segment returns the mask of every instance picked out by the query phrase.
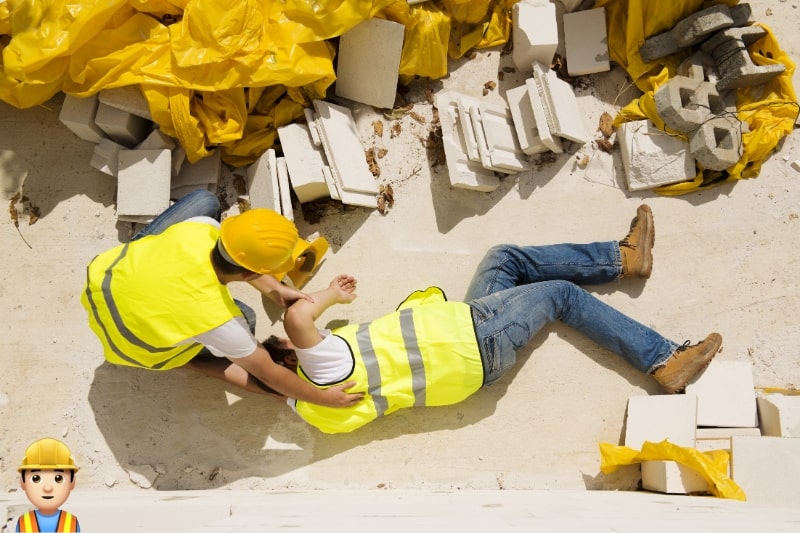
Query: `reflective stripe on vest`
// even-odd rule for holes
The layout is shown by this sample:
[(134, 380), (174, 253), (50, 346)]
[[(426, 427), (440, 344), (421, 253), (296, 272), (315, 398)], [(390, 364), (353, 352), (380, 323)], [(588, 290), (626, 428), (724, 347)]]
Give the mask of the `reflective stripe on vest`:
[[(73, 533), (77, 531), (78, 521), (69, 511), (59, 510), (59, 517), (56, 529), (56, 533)], [(35, 511), (31, 510), (22, 515), (18, 522), (20, 533), (36, 533), (40, 532), (38, 521)]]
[(156, 370), (164, 370), (185, 364), (203, 348), (201, 344), (185, 340), (212, 329), (241, 314), (226, 286), (219, 282), (210, 261), (210, 254), (220, 231), (214, 226), (201, 222), (181, 222), (170, 227), (162, 233), (116, 247), (96, 256), (87, 268), (87, 284), (81, 300), (89, 315), (89, 325), (101, 341), (106, 359), (112, 363)]
[[(365, 391), (365, 399), (355, 406), (346, 408), (329, 408), (301, 401), (296, 402), (297, 413), (309, 423), (327, 433), (337, 433), (351, 431), (371, 421), (402, 408), (453, 404), (464, 400), (483, 385), (483, 369), (476, 339), (469, 306), (464, 303), (439, 301), (404, 309), (365, 324), (346, 326), (332, 332), (347, 342), (353, 355), (354, 366), (352, 374), (341, 381), (354, 381), (358, 384), (351, 391)], [(313, 383), (300, 368), (299, 373), (303, 378)], [(314, 384), (320, 387), (330, 386), (336, 383)]]

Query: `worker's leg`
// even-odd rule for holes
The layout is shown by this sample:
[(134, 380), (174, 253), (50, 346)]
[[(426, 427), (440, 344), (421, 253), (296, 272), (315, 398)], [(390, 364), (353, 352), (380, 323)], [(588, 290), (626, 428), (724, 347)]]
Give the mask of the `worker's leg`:
[(604, 348), (619, 355), (640, 371), (649, 373), (670, 357), (679, 345), (663, 337), (655, 331), (632, 319), (599, 300), (572, 282), (553, 280), (528, 284), (500, 291), (469, 302), (485, 367), (487, 384), (497, 379), (513, 366), (516, 358), (515, 351), (526, 345), (537, 332), (548, 323), (560, 320)]
[(562, 280), (584, 285), (604, 283), (618, 279), (622, 273), (622, 263), (619, 243), (614, 241), (583, 244), (562, 244), (538, 246), (520, 246), (505, 244), (492, 247), (487, 253), (477, 268), (466, 294), (465, 301), (470, 301), (500, 291), (514, 287), (543, 281)]
[(196, 216), (205, 216), (219, 220), (220, 214), (220, 204), (217, 197), (205, 189), (198, 189), (183, 197), (158, 216), (149, 224), (134, 236), (131, 240), (136, 240), (145, 236), (159, 234), (172, 225)]

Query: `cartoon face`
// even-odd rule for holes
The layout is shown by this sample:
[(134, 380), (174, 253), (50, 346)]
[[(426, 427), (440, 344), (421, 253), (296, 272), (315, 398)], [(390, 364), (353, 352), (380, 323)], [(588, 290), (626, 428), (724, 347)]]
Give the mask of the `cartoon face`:
[(49, 515), (55, 513), (66, 501), (75, 486), (75, 480), (69, 470), (37, 470), (25, 470), (24, 482), (20, 477), (20, 484), (30, 502), (43, 513)]

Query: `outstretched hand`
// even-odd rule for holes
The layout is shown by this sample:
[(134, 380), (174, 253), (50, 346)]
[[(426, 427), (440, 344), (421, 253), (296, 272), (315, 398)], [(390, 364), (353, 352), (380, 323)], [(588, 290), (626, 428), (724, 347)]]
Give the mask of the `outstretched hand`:
[(362, 400), (364, 396), (364, 392), (348, 393), (346, 390), (355, 386), (357, 382), (353, 381), (350, 381), (346, 383), (328, 388), (324, 392), (328, 401), (326, 405), (330, 407), (349, 407), (355, 405)]
[(342, 274), (334, 278), (330, 283), (329, 288), (334, 291), (336, 303), (343, 303), (341, 304), (351, 303), (356, 297), (356, 286), (357, 282), (354, 277), (346, 274)]

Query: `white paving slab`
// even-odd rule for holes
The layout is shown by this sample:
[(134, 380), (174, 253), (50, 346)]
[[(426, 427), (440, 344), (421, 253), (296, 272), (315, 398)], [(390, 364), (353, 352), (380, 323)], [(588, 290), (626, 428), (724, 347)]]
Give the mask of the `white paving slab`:
[(627, 187), (632, 191), (642, 190), (693, 179), (697, 172), (694, 158), (690, 153), (688, 142), (658, 129), (649, 119), (622, 123), (617, 130), (617, 138), (625, 171)]
[(308, 125), (294, 123), (277, 128), (282, 149), (288, 170), (290, 183), (300, 203), (304, 203), (326, 197), (331, 195), (330, 191), (322, 170), (327, 165), (322, 149), (314, 145)]
[(59, 115), (59, 121), (82, 139), (90, 142), (97, 143), (106, 136), (104, 132), (95, 122), (99, 101), (96, 95), (84, 98), (81, 98), (67, 94), (64, 98)]
[(586, 143), (589, 139), (572, 86), (559, 78), (555, 72), (539, 63), (533, 63), (533, 69), (534, 79), (546, 112), (547, 121), (552, 133), (558, 136), (581, 144)]
[(727, 427), (758, 427), (756, 400), (753, 380), (752, 365), (749, 361), (726, 361), (714, 358), (702, 374), (692, 380), (686, 387), (686, 393), (698, 396), (698, 426)]
[(337, 60), (337, 78), (334, 91), (337, 96), (381, 108), (393, 108), (396, 95), (397, 83), (405, 29), (403, 24), (379, 18), (371, 18), (360, 23), (340, 36)]
[(547, 148), (555, 153), (563, 153), (561, 139), (553, 134), (550, 128), (544, 103), (535, 80), (529, 77), (526, 81), (527, 91), (540, 139)]
[(548, 149), (541, 140), (529, 95), (527, 85), (521, 85), (506, 92), (506, 98), (517, 135), (521, 150), (526, 154), (531, 155), (548, 151)]
[(731, 470), (733, 479), (744, 491), (748, 502), (790, 506), (796, 508), (800, 507), (800, 493), (797, 489), (797, 481), (800, 477), (800, 439), (796, 438), (762, 436), (763, 437), (733, 436), (732, 441)]
[(277, 159), (275, 150), (270, 148), (252, 164), (247, 167), (246, 176), (246, 184), (251, 208), (265, 208), (273, 210), (279, 213), (282, 213), (277, 168)]
[(572, 76), (577, 76), (603, 72), (610, 70), (610, 65), (605, 15), (605, 7), (601, 7), (593, 9), (564, 14), (563, 21), (567, 65), (568, 73)]
[(277, 157), (276, 161), (277, 165), (277, 175), (278, 177), (281, 213), (290, 220), (294, 220), (293, 208), (291, 198), (291, 187), (289, 179), (289, 175), (285, 157)]
[(171, 167), (171, 154), (169, 150), (119, 150), (118, 158), (117, 216), (138, 216), (149, 217), (156, 216), (169, 207)]

